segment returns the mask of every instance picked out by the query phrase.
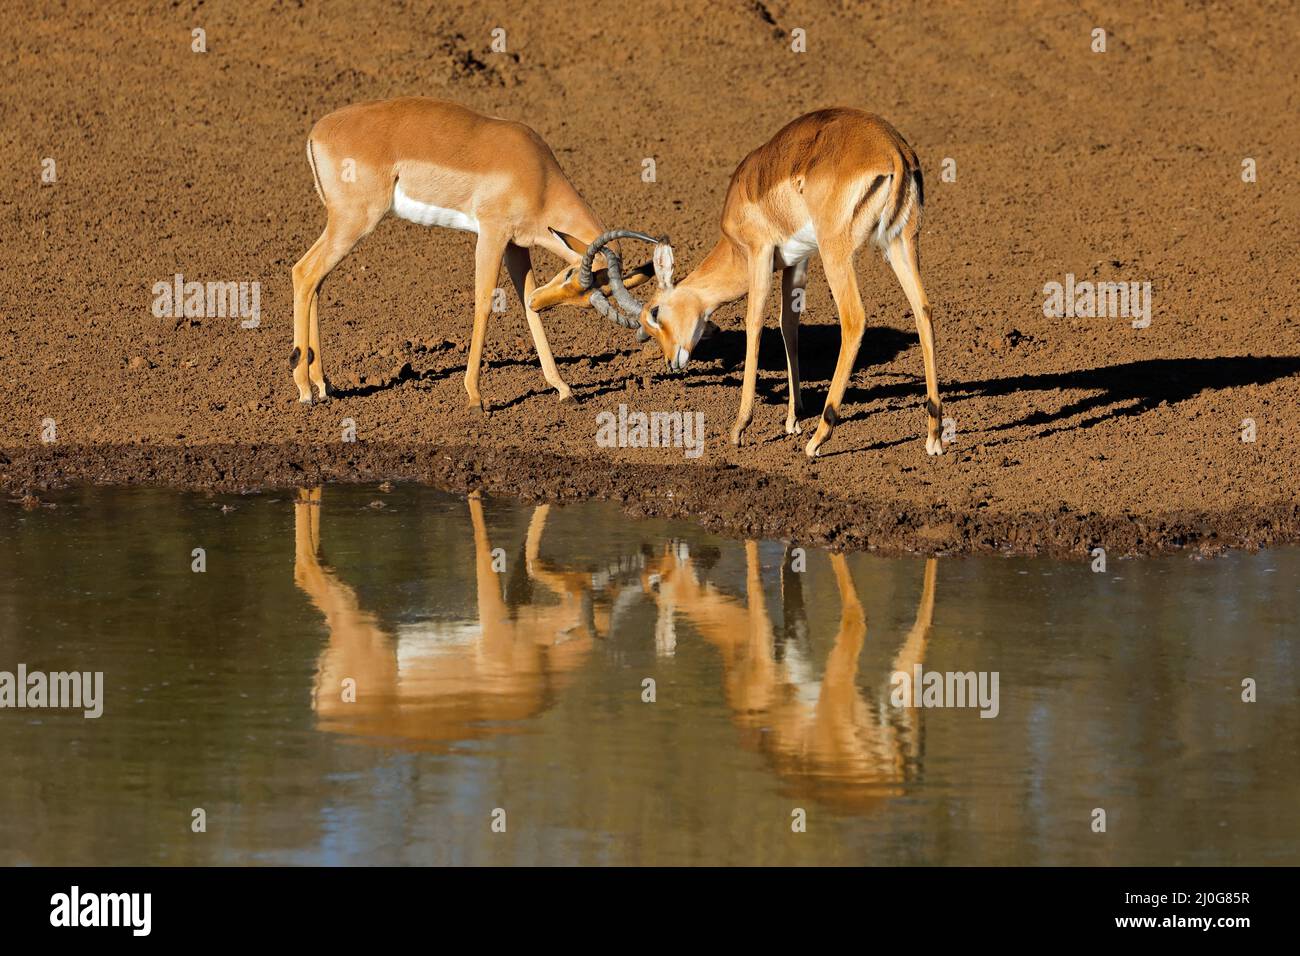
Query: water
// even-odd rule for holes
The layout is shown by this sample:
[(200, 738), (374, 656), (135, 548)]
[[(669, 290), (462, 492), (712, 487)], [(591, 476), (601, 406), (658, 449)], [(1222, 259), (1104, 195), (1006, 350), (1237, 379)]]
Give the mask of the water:
[[(55, 509), (0, 509), (0, 669), (104, 671), (104, 715), (95, 721), (70, 710), (0, 709), (0, 864), (562, 864), (1300, 864), (1300, 707), (1294, 625), (1300, 610), (1300, 551), (1282, 550), (1203, 561), (1180, 557), (1111, 562), (1104, 575), (1079, 562), (988, 558), (900, 559), (790, 551), (783, 542), (733, 542), (685, 524), (630, 521), (605, 504), (544, 507), (450, 496), (428, 488), (327, 487), (321, 492), (219, 498), (151, 490), (86, 489), (54, 497)], [(891, 673), (925, 671), (998, 672), (998, 716), (982, 719), (978, 709), (894, 707)], [(1257, 681), (1257, 703), (1242, 702), (1242, 679)], [(1093, 832), (1094, 808), (1106, 810), (1106, 833)], [(205, 549), (206, 572), (193, 572), (194, 548)], [(207, 832), (193, 832), (194, 809), (205, 811)], [(344, 678), (355, 681), (356, 701), (344, 702)], [(498, 808), (507, 832), (491, 830)]]

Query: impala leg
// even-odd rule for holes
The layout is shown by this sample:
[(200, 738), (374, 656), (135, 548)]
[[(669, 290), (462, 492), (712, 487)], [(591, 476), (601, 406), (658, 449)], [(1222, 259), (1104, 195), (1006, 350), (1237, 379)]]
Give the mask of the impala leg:
[(817, 715), (839, 739), (860, 741), (855, 757), (862, 762), (860, 772), (878, 782), (892, 778), (894, 742), (887, 734), (883, 734), (871, 707), (858, 690), (857, 674), (867, 631), (866, 617), (858, 597), (845, 555), (831, 553), (830, 560), (839, 597), (840, 609), (838, 629), (827, 657), (816, 704)]
[(782, 609), (782, 630), (783, 640), (802, 643), (806, 640), (808, 629), (807, 611), (802, 580), (803, 574), (793, 568), (793, 552), (797, 549), (793, 543), (787, 543), (783, 558), (780, 577)]
[(550, 504), (544, 504), (535, 507), (528, 526), (525, 542), (525, 555), (526, 569), (529, 576), (533, 577), (536, 571), (540, 555), (540, 546), (550, 508)]
[(300, 567), (316, 563), (319, 546), (319, 525), (321, 488), (298, 488), (295, 504), (295, 529), (296, 563)]
[(910, 674), (916, 665), (922, 664), (932, 623), (935, 600), (935, 589), (937, 573), (937, 559), (931, 557), (926, 560), (923, 576), (922, 591), (914, 623), (893, 662), (894, 672), (903, 671)]
[(758, 351), (766, 300), (771, 284), (772, 249), (768, 247), (751, 253), (749, 259), (750, 276), (746, 320), (746, 352), (740, 405), (731, 436), (732, 444), (739, 446), (744, 431), (751, 421), (756, 388)]
[[(892, 663), (893, 672), (911, 673), (923, 664), (930, 634), (935, 601), (935, 587), (937, 571), (937, 559), (930, 557), (925, 564), (922, 591), (914, 623)], [(908, 732), (905, 738), (909, 743), (907, 750), (910, 757), (918, 756), (919, 750), (916, 728), (920, 717), (920, 711), (911, 708), (918, 708), (922, 702), (914, 700), (901, 713), (904, 726)]]
[(311, 294), (309, 310), (309, 344), (312, 360), (308, 366), (310, 384), (316, 389), (316, 398), (322, 402), (328, 399), (327, 383), (324, 376), (318, 317), (319, 297), (319, 288)]
[(816, 457), (839, 420), (841, 403), (857, 356), (864, 330), (865, 315), (853, 268), (853, 246), (850, 238), (846, 237), (843, 241), (823, 244), (823, 265), (840, 318), (841, 336), (841, 347), (822, 415), (812, 439), (806, 445), (806, 455)]
[(774, 627), (767, 609), (761, 573), (761, 563), (757, 540), (745, 540), (746, 564), (746, 605), (748, 628), (746, 653), (739, 676), (746, 689), (746, 698), (751, 703), (771, 700), (775, 695), (778, 679), (774, 642)]
[(329, 227), (296, 264), (292, 271), (294, 294), (294, 323), (293, 346), (289, 361), (295, 383), (298, 388), (300, 402), (310, 404), (313, 399), (309, 383), (309, 362), (307, 358), (310, 346), (311, 304), (319, 284), (315, 269), (320, 250), (326, 240)]
[[(857, 698), (856, 677), (858, 662), (866, 634), (866, 617), (844, 554), (829, 554), (841, 606), (840, 628), (827, 661), (826, 677), (823, 682), (823, 694), (833, 688), (852, 700)], [(846, 714), (852, 711), (847, 706), (839, 711)]]
[(487, 643), (500, 636), (501, 630), (500, 625), (508, 620), (509, 613), (502, 595), (501, 575), (497, 573), (493, 566), (494, 560), (485, 520), (481, 493), (476, 491), (467, 496), (475, 547), (475, 562), (477, 601), (480, 622), (483, 629), (483, 642)]
[[(294, 349), (290, 357), (290, 363), (299, 392), (299, 401), (310, 405), (313, 400), (310, 384), (318, 380), (323, 393), (324, 380), (319, 368), (319, 330), (314, 318), (313, 300), (317, 298), (320, 286), (326, 277), (363, 237), (369, 233), (383, 216), (385, 209), (378, 208), (356, 216), (331, 216), (323, 234), (293, 268), (294, 304)], [(312, 375), (312, 366), (317, 370)]]
[(929, 455), (939, 455), (943, 453), (941, 434), (942, 406), (938, 387), (932, 311), (920, 279), (916, 237), (903, 233), (891, 243), (890, 262), (912, 309), (917, 325), (925, 370), (927, 394), (927, 431), (926, 450)]
[(539, 359), (545, 381), (557, 390), (561, 401), (570, 399), (572, 395), (570, 388), (561, 378), (550, 348), (539, 314), (527, 306), (535, 288), (535, 277), (532, 269), (530, 251), (511, 242), (507, 247), (505, 257), (506, 265), (516, 292), (524, 306), (526, 317)]
[(493, 294), (507, 245), (506, 237), (484, 233), (479, 235), (475, 253), (475, 311), (470, 353), (466, 371), (465, 384), (469, 407), (484, 408), (479, 388), (479, 383), (482, 354)]
[(295, 547), (294, 578), (295, 584), (314, 597), (325, 591), (324, 579), (325, 572), (320, 563), (320, 512), (321, 488), (299, 488), (294, 506), (295, 520)]
[(806, 288), (807, 265), (806, 261), (782, 270), (782, 309), (780, 325), (786, 355), (789, 389), (789, 407), (786, 424), (786, 434), (798, 434), (802, 431), (797, 418), (803, 413), (798, 352), (798, 336), (800, 316), (803, 306), (802, 301), (796, 304), (796, 292), (802, 300), (802, 291)]
[(320, 547), (320, 525), (322, 488), (318, 486), (309, 490), (305, 497), (310, 506), (310, 535), (313, 549), (318, 552)]

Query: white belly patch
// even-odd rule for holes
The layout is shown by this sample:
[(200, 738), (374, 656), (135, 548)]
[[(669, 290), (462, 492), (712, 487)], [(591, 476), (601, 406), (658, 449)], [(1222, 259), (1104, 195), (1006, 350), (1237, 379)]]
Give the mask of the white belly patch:
[(462, 212), (422, 202), (412, 198), (403, 191), (399, 180), (394, 186), (392, 210), (397, 217), (425, 226), (437, 226), (475, 233), (479, 232), (479, 224), (476, 219)]
[(812, 223), (808, 222), (779, 246), (777, 251), (786, 266), (793, 266), (805, 260), (814, 252), (818, 250), (816, 234)]

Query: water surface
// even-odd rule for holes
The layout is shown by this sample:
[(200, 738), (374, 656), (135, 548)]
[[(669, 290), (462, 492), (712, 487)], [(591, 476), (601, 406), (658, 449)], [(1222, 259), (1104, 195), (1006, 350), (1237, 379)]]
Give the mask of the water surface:
[[(85, 489), (52, 497), (55, 508), (0, 510), (0, 670), (103, 671), (106, 703), (98, 721), (67, 710), (0, 709), (0, 864), (632, 864), (1300, 864), (1300, 704), (1294, 634), (1300, 603), (1300, 551), (1112, 561), (1103, 575), (1081, 562), (994, 558), (888, 559), (717, 537), (687, 524), (630, 521), (610, 505), (537, 506), (451, 496), (427, 488), (330, 487), (297, 493), (216, 497), (151, 490)], [(922, 671), (999, 673), (998, 716), (985, 720), (975, 708), (899, 708), (891, 698), (892, 673)], [(1243, 679), (1257, 681), (1257, 703), (1242, 702)], [(205, 810), (207, 832), (192, 832), (193, 809)], [(1106, 833), (1093, 832), (1094, 809), (1106, 810)], [(203, 548), (206, 571), (193, 572), (194, 548)]]

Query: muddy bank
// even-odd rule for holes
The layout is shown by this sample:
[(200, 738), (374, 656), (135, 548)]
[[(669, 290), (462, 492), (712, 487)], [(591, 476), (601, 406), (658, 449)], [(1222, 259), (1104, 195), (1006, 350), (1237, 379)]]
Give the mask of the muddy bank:
[(562, 502), (593, 498), (618, 502), (630, 518), (688, 519), (733, 536), (779, 538), (805, 544), (886, 553), (989, 553), (1079, 556), (1100, 545), (1111, 555), (1146, 554), (1182, 548), (1203, 556), (1231, 548), (1255, 549), (1294, 540), (1300, 532), (1300, 506), (1255, 507), (1232, 512), (1108, 516), (1062, 509), (1049, 514), (961, 513), (942, 507), (901, 510), (889, 502), (809, 495), (792, 482), (739, 467), (699, 468), (686, 475), (680, 467), (587, 462), (523, 451), (471, 453), (463, 447), (372, 446), (361, 443), (329, 446), (237, 446), (190, 448), (97, 447), (7, 451), (0, 454), (0, 481), (14, 506), (39, 507), (41, 492), (81, 483), (170, 486), (243, 494), (329, 482), (419, 481), (457, 492), (480, 490), (490, 495)]
[[(1300, 245), (1300, 131), (1286, 78), (1300, 61), (1300, 9), (1279, 4), (1255, 20), (1223, 8), (967, 4), (921, 10), (910, 4), (718, 3), (704, 20), (683, 0), (648, 0), (631, 16), (558, 18), (549, 6), (449, 1), (416, 15), (373, 2), (324, 3), (299, 10), (255, 0), (230, 11), (183, 12), (161, 3), (110, 8), (83, 1), (15, 10), (0, 43), (6, 74), (0, 156), (14, 173), (0, 182), (0, 473), (11, 496), (66, 481), (103, 481), (246, 489), (320, 480), (408, 479), (529, 497), (614, 497), (633, 513), (688, 517), (719, 529), (858, 547), (964, 551), (1144, 552), (1172, 547), (1253, 547), (1298, 540), (1295, 423), (1300, 411), (1300, 323), (1293, 300)], [(558, 308), (544, 317), (552, 351), (578, 402), (560, 404), (544, 383), (515, 292), (501, 274), (506, 311), (491, 316), (482, 386), (491, 417), (467, 413), (462, 381), (471, 326), (473, 237), (387, 218), (326, 280), (319, 299), (323, 363), (337, 396), (328, 406), (300, 407), (286, 361), (292, 345), (291, 268), (324, 227), (303, 144), (314, 120), (346, 103), (406, 94), (439, 96), (534, 126), (606, 223), (672, 234), (684, 275), (714, 242), (728, 177), (738, 161), (795, 115), (826, 105), (858, 106), (885, 115), (915, 148), (926, 174), (920, 269), (936, 316), (939, 380), (954, 439), (940, 459), (925, 456), (922, 363), (913, 319), (891, 270), (867, 250), (856, 261), (868, 326), (835, 436), (816, 463), (801, 454), (833, 372), (840, 341), (835, 305), (814, 257), (800, 341), (806, 434), (785, 436), (785, 363), (773, 295), (759, 357), (757, 405), (744, 448), (729, 445), (744, 357), (743, 302), (716, 311), (721, 334), (701, 344), (685, 376), (664, 375), (662, 356), (591, 312)], [(620, 407), (703, 416), (703, 451), (598, 447), (597, 418)], [(258, 283), (260, 316), (159, 316), (153, 289), (176, 278), (206, 283)], [(1150, 283), (1150, 325), (1084, 308), (1049, 316), (1047, 287), (1102, 282)], [(538, 274), (549, 279), (561, 262), (539, 253)], [(207, 52), (192, 51), (192, 27), (206, 29)], [(508, 53), (489, 49), (496, 26), (506, 31)], [(1092, 52), (1092, 31), (1104, 26), (1107, 52)], [(806, 53), (790, 49), (793, 29), (806, 31)], [(348, 419), (359, 442), (339, 444)]]

